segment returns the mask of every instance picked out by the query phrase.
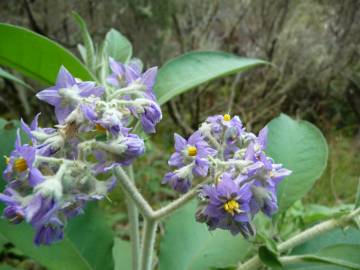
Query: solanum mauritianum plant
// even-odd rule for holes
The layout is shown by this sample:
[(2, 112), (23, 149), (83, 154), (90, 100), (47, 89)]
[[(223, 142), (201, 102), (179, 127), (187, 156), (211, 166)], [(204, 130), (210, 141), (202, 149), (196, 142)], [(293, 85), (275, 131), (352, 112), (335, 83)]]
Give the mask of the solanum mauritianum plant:
[[(285, 255), (295, 247), (333, 229), (355, 223), (359, 213), (358, 203), (330, 220), (322, 222), (281, 242), (281, 231), (275, 236), (276, 224), (282, 222), (286, 208), (304, 195), (324, 169), (327, 158), (327, 147), (321, 133), (310, 123), (295, 121), (283, 115), (272, 121), (257, 134), (247, 131), (239, 117), (228, 112), (207, 117), (196, 131), (187, 138), (174, 134), (175, 151), (169, 158), (169, 170), (161, 181), (183, 195), (156, 211), (136, 188), (132, 165), (134, 160), (146, 154), (144, 134), (156, 134), (156, 126), (162, 119), (161, 105), (173, 97), (206, 81), (266, 63), (255, 59), (246, 59), (219, 52), (194, 52), (168, 62), (159, 70), (155, 67), (144, 70), (140, 60), (132, 58), (131, 44), (117, 31), (111, 29), (100, 49), (94, 46), (82, 19), (75, 15), (82, 29), (85, 47), (79, 46), (85, 66), (60, 46), (26, 30), (8, 25), (0, 25), (0, 51), (2, 63), (42, 81), (51, 80), (53, 71), (57, 72), (56, 80), (50, 86), (36, 94), (37, 98), (53, 106), (57, 124), (53, 127), (38, 127), (39, 113), (29, 125), (21, 120), (14, 147), (6, 157), (6, 165), (3, 175), (6, 185), (0, 199), (6, 205), (2, 215), (12, 224), (27, 223), (34, 229), (33, 244), (27, 255), (37, 259), (36, 249), (52, 250), (48, 257), (61, 255), (59, 246), (69, 238), (80, 251), (78, 255), (87, 266), (70, 262), (66, 269), (112, 269), (111, 263), (104, 264), (89, 257), (98, 247), (84, 244), (86, 235), (72, 236), (71, 223), (86, 215), (88, 202), (104, 199), (114, 188), (121, 187), (127, 198), (131, 245), (131, 266), (123, 254), (129, 245), (116, 241), (113, 253), (117, 269), (205, 269), (238, 265), (236, 269), (255, 269), (265, 265), (273, 267), (296, 263), (317, 262), (353, 268), (358, 266), (356, 259), (343, 249), (360, 250), (359, 246), (334, 247), (314, 255)], [(199, 224), (183, 221), (186, 225), (179, 231), (170, 231), (174, 226), (169, 225), (162, 244), (160, 236), (160, 255), (155, 249), (159, 223), (170, 215), (169, 222), (181, 215), (181, 210), (171, 217), (172, 213), (188, 204), (194, 197), (198, 197), (197, 208), (192, 210), (191, 219)], [(63, 54), (46, 74), (36, 65), (16, 58), (25, 53), (51, 53)], [(207, 241), (214, 241), (214, 245), (191, 254), (192, 245), (186, 246), (194, 226), (203, 231), (215, 231), (206, 235)], [(43, 46), (45, 51), (31, 52), (28, 48), (7, 46), (12, 40), (3, 34), (10, 32), (16, 37), (32, 39)], [(184, 241), (185, 251), (175, 243), (169, 249), (169, 241), (175, 234), (180, 236), (176, 241)], [(223, 262), (220, 266), (216, 260), (203, 261), (208, 256), (207, 249), (211, 249), (213, 256)], [(61, 268), (43, 258), (40, 262), (51, 269)], [(21, 248), (21, 244), (9, 233), (7, 238)], [(228, 251), (222, 247), (237, 246), (240, 250)], [(191, 260), (176, 256), (182, 252), (187, 253)], [(92, 232), (100, 236), (103, 232), (99, 229)], [(332, 259), (333, 253), (340, 254), (336, 260)], [(159, 260), (154, 260), (154, 254), (159, 256)], [(21, 138), (20, 130), (27, 138)], [(139, 225), (139, 210), (142, 220)], [(67, 223), (70, 228), (67, 237)]]

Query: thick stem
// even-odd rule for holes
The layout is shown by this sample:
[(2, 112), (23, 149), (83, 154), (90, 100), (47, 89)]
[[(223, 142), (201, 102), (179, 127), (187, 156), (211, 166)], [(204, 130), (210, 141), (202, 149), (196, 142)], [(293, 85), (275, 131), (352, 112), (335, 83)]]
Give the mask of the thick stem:
[(147, 218), (152, 218), (154, 212), (150, 205), (149, 204), (140, 193), (133, 182), (131, 181), (126, 173), (121, 167), (117, 167), (114, 171), (115, 175), (119, 181), (119, 183), (121, 187), (124, 191), (132, 200), (135, 204), (141, 213)]
[[(355, 217), (360, 214), (360, 207), (349, 214), (339, 219), (332, 219), (318, 224), (298, 234), (278, 245), (278, 252), (284, 252), (293, 248), (320, 235), (338, 227), (341, 227), (347, 224)], [(262, 264), (258, 256), (256, 255), (243, 264), (238, 266), (237, 270), (254, 270), (259, 268)]]
[(157, 225), (158, 225), (158, 222), (154, 220), (145, 219), (144, 228), (144, 232), (142, 244), (141, 255), (141, 270), (150, 270), (152, 269), (153, 257), (154, 246), (155, 242)]
[(165, 217), (184, 205), (192, 199), (197, 195), (199, 188), (205, 183), (201, 183), (191, 190), (174, 201), (163, 207), (155, 211), (154, 214), (153, 218), (157, 220), (159, 220)]
[[(140, 261), (140, 246), (139, 225), (139, 215), (138, 210), (136, 206), (132, 201), (130, 197), (126, 194), (126, 200), (128, 216), (129, 221), (130, 233), (130, 237), (132, 249), (132, 268), (133, 270), (137, 270), (139, 269)], [(131, 165), (128, 171), (130, 178), (134, 183), (134, 179), (132, 167)]]

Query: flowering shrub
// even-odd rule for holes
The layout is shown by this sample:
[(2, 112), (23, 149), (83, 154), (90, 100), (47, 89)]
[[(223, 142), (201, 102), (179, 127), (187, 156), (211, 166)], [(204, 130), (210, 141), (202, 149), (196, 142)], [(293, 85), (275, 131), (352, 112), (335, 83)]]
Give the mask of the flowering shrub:
[[(284, 115), (273, 120), (256, 134), (246, 130), (239, 117), (226, 112), (222, 115), (210, 116), (187, 138), (174, 134), (175, 151), (168, 160), (169, 170), (161, 181), (179, 193), (179, 197), (155, 211), (138, 189), (134, 181), (133, 162), (146, 153), (144, 137), (156, 132), (156, 127), (162, 118), (161, 105), (177, 95), (212, 79), (244, 70), (265, 62), (254, 59), (246, 59), (219, 52), (193, 52), (170, 61), (159, 70), (155, 67), (143, 71), (141, 60), (132, 58), (131, 44), (117, 31), (111, 29), (98, 52), (92, 41), (81, 18), (75, 15), (82, 29), (85, 47), (79, 46), (85, 66), (64, 49), (39, 36), (21, 28), (0, 24), (0, 38), (9, 32), (20, 40), (25, 39), (31, 48), (17, 47), (14, 54), (11, 38), (0, 42), (0, 55), (12, 55), (13, 60), (4, 63), (51, 85), (36, 94), (37, 98), (53, 107), (57, 122), (54, 127), (39, 127), (39, 113), (29, 125), (21, 120), (13, 149), (7, 153), (3, 175), (6, 185), (0, 197), (4, 205), (3, 216), (9, 222), (0, 221), (0, 232), (4, 232), (5, 238), (50, 269), (112, 269), (114, 260), (116, 269), (150, 270), (155, 268), (176, 270), (221, 268), (238, 265), (236, 269), (258, 269), (264, 265), (272, 267), (301, 263), (338, 265), (357, 269), (356, 251), (360, 251), (360, 245), (326, 246), (314, 254), (298, 255), (292, 249), (334, 229), (358, 223), (360, 194), (354, 205), (347, 206), (324, 216), (331, 219), (306, 228), (310, 224), (302, 225), (302, 233), (294, 224), (299, 215), (293, 215), (290, 207), (304, 196), (325, 168), (327, 157), (327, 145), (320, 131), (306, 121), (296, 121)], [(101, 214), (101, 208), (86, 207), (89, 202), (103, 200), (117, 185), (121, 187), (127, 201), (130, 243), (115, 237)], [(16, 57), (30, 53), (43, 60), (31, 44), (45, 44), (44, 49), (50, 53), (55, 52), (48, 72)], [(158, 265), (153, 261), (158, 225), (166, 217), (170, 217), (165, 223), (165, 234), (160, 246)], [(198, 197), (196, 209), (187, 207), (171, 214), (191, 201), (194, 197)], [(31, 236), (37, 249), (26, 247)], [(18, 227), (25, 232), (19, 237), (14, 227)], [(30, 224), (35, 234), (28, 231), (25, 223)], [(0, 135), (6, 133), (0, 120)], [(55, 82), (52, 78), (51, 71), (58, 73)], [(9, 226), (8, 222), (21, 225)], [(186, 215), (189, 208), (192, 216)]]
[(201, 203), (197, 212), (197, 221), (206, 223), (210, 230), (218, 228), (230, 230), (232, 234), (240, 233), (246, 238), (255, 234), (255, 230), (251, 224), (251, 220), (260, 210), (270, 217), (278, 210), (276, 194), (276, 187), (283, 178), (291, 173), (280, 164), (276, 164), (271, 158), (266, 156), (265, 151), (268, 131), (266, 127), (260, 131), (258, 136), (245, 130), (238, 116), (232, 117), (228, 114), (209, 117), (187, 141), (179, 135), (175, 133), (175, 147), (176, 151), (169, 160), (169, 165), (178, 169), (165, 175), (163, 182), (168, 183), (177, 191), (184, 193), (190, 189), (194, 177), (198, 177), (210, 179), (212, 183), (203, 185), (200, 190), (199, 195)]

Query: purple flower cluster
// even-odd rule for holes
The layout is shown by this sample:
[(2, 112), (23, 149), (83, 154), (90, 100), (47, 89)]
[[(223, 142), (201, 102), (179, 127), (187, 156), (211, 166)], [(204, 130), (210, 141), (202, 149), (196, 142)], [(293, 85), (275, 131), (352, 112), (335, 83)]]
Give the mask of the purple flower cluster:
[(207, 224), (210, 231), (218, 228), (228, 230), (233, 234), (241, 233), (245, 237), (254, 235), (255, 231), (252, 225), (252, 219), (260, 211), (270, 217), (277, 211), (278, 207), (276, 193), (278, 183), (292, 173), (280, 164), (276, 164), (265, 152), (267, 141), (267, 128), (262, 129), (258, 136), (245, 130), (239, 117), (227, 114), (209, 117), (187, 141), (175, 133), (175, 147), (176, 151), (169, 160), (169, 165), (177, 168), (172, 172), (167, 173), (164, 178), (163, 183), (168, 183), (177, 191), (185, 193), (191, 188), (192, 182), (195, 177), (206, 178), (212, 183), (203, 184), (199, 191), (200, 204), (196, 215), (197, 221)]
[(34, 242), (38, 245), (43, 244), (48, 245), (63, 238), (64, 227), (68, 219), (82, 213), (87, 201), (103, 199), (115, 184), (115, 179), (109, 171), (117, 166), (127, 166), (144, 153), (145, 148), (143, 139), (130, 131), (138, 119), (146, 133), (154, 133), (156, 124), (161, 120), (162, 114), (153, 92), (157, 69), (152, 68), (142, 74), (140, 65), (134, 63), (126, 65), (110, 59), (110, 66), (113, 73), (107, 78), (108, 86), (98, 86), (93, 82), (83, 82), (76, 79), (62, 66), (59, 72), (55, 85), (38, 93), (37, 97), (53, 106), (58, 123), (54, 128), (41, 128), (38, 123), (39, 113), (29, 126), (21, 120), (21, 130), (29, 136), (30, 144), (21, 144), (19, 129), (15, 144), (15, 148), (6, 159), (7, 166), (2, 175), (7, 182), (4, 192), (0, 194), (0, 201), (6, 204), (3, 215), (6, 219), (15, 224), (25, 221), (32, 225), (36, 232)]

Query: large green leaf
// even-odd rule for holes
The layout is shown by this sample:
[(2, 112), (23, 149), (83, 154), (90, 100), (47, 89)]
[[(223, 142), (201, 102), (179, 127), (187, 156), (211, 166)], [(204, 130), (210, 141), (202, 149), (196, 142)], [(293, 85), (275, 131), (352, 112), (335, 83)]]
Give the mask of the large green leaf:
[(160, 246), (160, 262), (159, 269), (162, 270), (206, 270), (212, 267), (223, 268), (229, 266), (234, 266), (241, 260), (245, 258), (251, 248), (251, 244), (244, 239), (240, 235), (236, 236), (232, 236), (229, 232), (220, 230), (209, 232), (205, 225), (195, 222), (195, 215), (196, 207), (195, 203), (191, 203), (178, 211), (165, 222), (165, 227), (166, 231)]
[(296, 257), (304, 262), (302, 262), (285, 269), (295, 269), (304, 267), (309, 266), (313, 266), (318, 265), (322, 270), (324, 264), (328, 266), (329, 265), (337, 267), (342, 267), (339, 269), (353, 269), (360, 270), (360, 245), (352, 244), (340, 244), (326, 247), (322, 249), (318, 252), (314, 254), (308, 254)]
[[(290, 255), (298, 255), (305, 256), (309, 254), (311, 255), (318, 254), (326, 254), (327, 250), (331, 250), (334, 246), (357, 245), (360, 243), (360, 231), (353, 228), (350, 228), (346, 230), (339, 229), (335, 229), (331, 231), (318, 236), (315, 238), (295, 248)], [(305, 269), (316, 270), (342, 270), (346, 268), (339, 266), (329, 266), (328, 264), (320, 265), (319, 263), (309, 262), (307, 263), (301, 263), (293, 265), (287, 265), (284, 269), (288, 270), (292, 269), (301, 270)], [(332, 257), (336, 258), (336, 254)], [(341, 252), (338, 253), (341, 254)]]
[(360, 231), (354, 228), (350, 228), (346, 230), (339, 229), (335, 229), (329, 232), (323, 234), (297, 247), (293, 250), (291, 255), (295, 255), (312, 254), (316, 253), (325, 248), (329, 246), (341, 244), (360, 244)]
[(200, 51), (198, 52), (191, 52), (178, 57), (167, 62), (159, 71), (154, 89), (157, 97), (160, 104), (163, 104), (175, 96), (180, 94), (197, 86), (208, 81), (243, 71), (260, 64), (264, 64), (267, 62), (257, 59), (243, 58), (229, 53), (212, 51)]
[(46, 84), (53, 84), (57, 74), (61, 65), (64, 65), (74, 76), (84, 80), (91, 80), (92, 76), (85, 66), (70, 52), (58, 44), (45, 37), (24, 28), (2, 23), (0, 25), (0, 64), (13, 68), (32, 78), (40, 81)]
[(321, 175), (326, 167), (328, 156), (328, 150), (326, 141), (320, 130), (310, 123), (306, 121), (294, 120), (282, 113), (280, 116), (273, 120), (268, 125), (269, 130), (267, 152), (277, 163), (281, 163), (288, 169), (292, 170), (292, 174), (281, 182), (278, 189), (278, 201), (280, 211), (284, 211), (296, 201), (303, 197), (309, 190)]
[(124, 270), (128, 269), (130, 270), (132, 266), (131, 255), (131, 244), (127, 241), (122, 240), (118, 238), (114, 238), (114, 244), (112, 252), (115, 265), (114, 270)]
[(121, 33), (114, 29), (111, 29), (106, 35), (104, 43), (104, 49), (108, 56), (109, 56), (120, 62), (125, 63), (129, 61), (132, 56), (132, 46), (128, 39), (121, 34)]
[(97, 269), (102, 270), (113, 270), (112, 252), (113, 236), (111, 230), (107, 225), (102, 214), (98, 208), (93, 205), (86, 208), (86, 214), (75, 218), (69, 222), (65, 238), (60, 242), (52, 245), (48, 247), (44, 246), (38, 247), (33, 244), (34, 230), (27, 224), (14, 225), (3, 219), (0, 220), (0, 237), (5, 240), (14, 244), (16, 248), (42, 265), (52, 270), (93, 270)]

